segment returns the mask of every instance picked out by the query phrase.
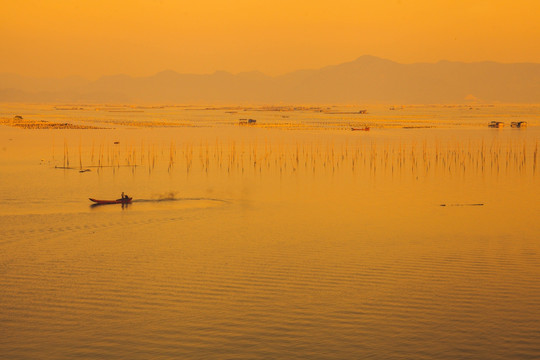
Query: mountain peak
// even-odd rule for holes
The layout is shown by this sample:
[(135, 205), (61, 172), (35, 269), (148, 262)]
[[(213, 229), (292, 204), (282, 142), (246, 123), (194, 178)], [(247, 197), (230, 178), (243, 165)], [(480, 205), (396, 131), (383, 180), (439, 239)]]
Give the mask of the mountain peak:
[(177, 76), (180, 74), (175, 71), (170, 69), (169, 69), (158, 72), (158, 73), (155, 74), (155, 76), (163, 77), (172, 76)]
[(212, 74), (213, 76), (226, 77), (230, 77), (235, 76), (229, 72), (222, 70), (217, 70)]
[(394, 63), (393, 61), (375, 56), (371, 55), (362, 55), (352, 62), (372, 63)]
[(264, 78), (268, 76), (262, 72), (258, 71), (247, 71), (245, 72), (241, 72), (237, 74), (237, 76), (249, 78)]

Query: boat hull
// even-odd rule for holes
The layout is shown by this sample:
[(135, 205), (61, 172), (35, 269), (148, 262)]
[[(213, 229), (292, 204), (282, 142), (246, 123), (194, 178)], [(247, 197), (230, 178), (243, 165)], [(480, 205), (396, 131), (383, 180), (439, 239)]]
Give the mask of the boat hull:
[(89, 200), (97, 204), (103, 205), (110, 204), (126, 204), (131, 203), (132, 199), (132, 198), (123, 199), (111, 200), (99, 200), (91, 198), (89, 198)]

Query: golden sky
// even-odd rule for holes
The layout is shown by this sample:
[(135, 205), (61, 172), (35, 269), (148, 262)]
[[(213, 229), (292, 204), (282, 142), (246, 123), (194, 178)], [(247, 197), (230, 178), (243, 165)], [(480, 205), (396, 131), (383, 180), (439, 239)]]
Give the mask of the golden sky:
[(256, 0), (34, 0), (0, 0), (0, 72), (42, 77), (80, 75), (91, 78), (120, 73), (139, 76), (152, 74), (167, 69), (185, 73), (209, 73), (219, 70), (235, 72), (258, 70), (273, 75), (305, 68), (315, 68), (352, 60), (366, 53), (400, 62), (435, 62), (443, 59), (461, 61), (540, 62), (540, 0), (335, 0), (331, 1), (283, 0), (262, 1)]

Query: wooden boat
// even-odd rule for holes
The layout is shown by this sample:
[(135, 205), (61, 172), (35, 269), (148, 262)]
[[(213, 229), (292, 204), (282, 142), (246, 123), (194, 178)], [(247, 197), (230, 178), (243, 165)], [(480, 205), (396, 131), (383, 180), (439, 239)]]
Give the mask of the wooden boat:
[(511, 127), (514, 128), (522, 128), (527, 127), (527, 122), (523, 121), (518, 121), (520, 122), (511, 122)]
[(89, 198), (89, 200), (95, 203), (100, 205), (109, 204), (127, 204), (132, 202), (132, 198), (130, 197), (124, 199), (110, 200), (99, 200), (91, 198)]
[(370, 129), (370, 127), (366, 127), (362, 128), (351, 128), (351, 131), (369, 131)]
[(502, 122), (495, 121), (491, 121), (489, 125), (488, 123), (488, 127), (496, 128), (500, 128), (504, 127), (504, 123)]

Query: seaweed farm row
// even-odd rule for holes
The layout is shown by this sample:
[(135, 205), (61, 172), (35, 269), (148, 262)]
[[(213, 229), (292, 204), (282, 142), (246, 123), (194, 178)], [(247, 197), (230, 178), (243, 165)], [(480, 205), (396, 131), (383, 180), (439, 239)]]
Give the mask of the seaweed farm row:
[[(33, 104), (35, 105), (3, 104), (0, 114), (0, 124), (12, 127), (28, 129), (112, 129), (139, 128), (143, 129), (158, 128), (232, 128), (243, 124), (243, 119), (251, 119), (256, 121), (249, 124), (252, 129), (314, 131), (350, 131), (352, 127), (370, 127), (374, 129), (457, 128), (484, 128), (493, 121), (507, 123), (525, 121), (532, 128), (540, 125), (540, 105), (483, 104), (470, 105), (414, 105), (400, 106), (370, 105), (288, 106), (233, 106), (211, 107), (182, 105), (168, 106), (108, 105), (85, 104), (76, 106), (67, 104), (59, 105)], [(500, 131), (511, 131), (509, 127)]]
[(416, 176), (443, 175), (468, 175), (513, 173), (536, 174), (540, 165), (538, 141), (516, 140), (488, 141), (484, 140), (456, 141), (429, 140), (421, 141), (385, 142), (359, 139), (353, 142), (326, 142), (308, 141), (289, 143), (220, 141), (210, 142), (205, 141), (161, 144), (146, 143), (122, 145), (92, 141), (91, 145), (80, 144), (73, 146), (64, 140), (63, 146), (53, 146), (51, 164), (60, 169), (78, 170), (82, 172), (116, 170), (127, 167), (134, 171), (159, 171), (192, 173), (197, 172), (209, 174), (218, 173), (255, 174), (274, 173), (289, 174), (333, 172), (400, 174)]

